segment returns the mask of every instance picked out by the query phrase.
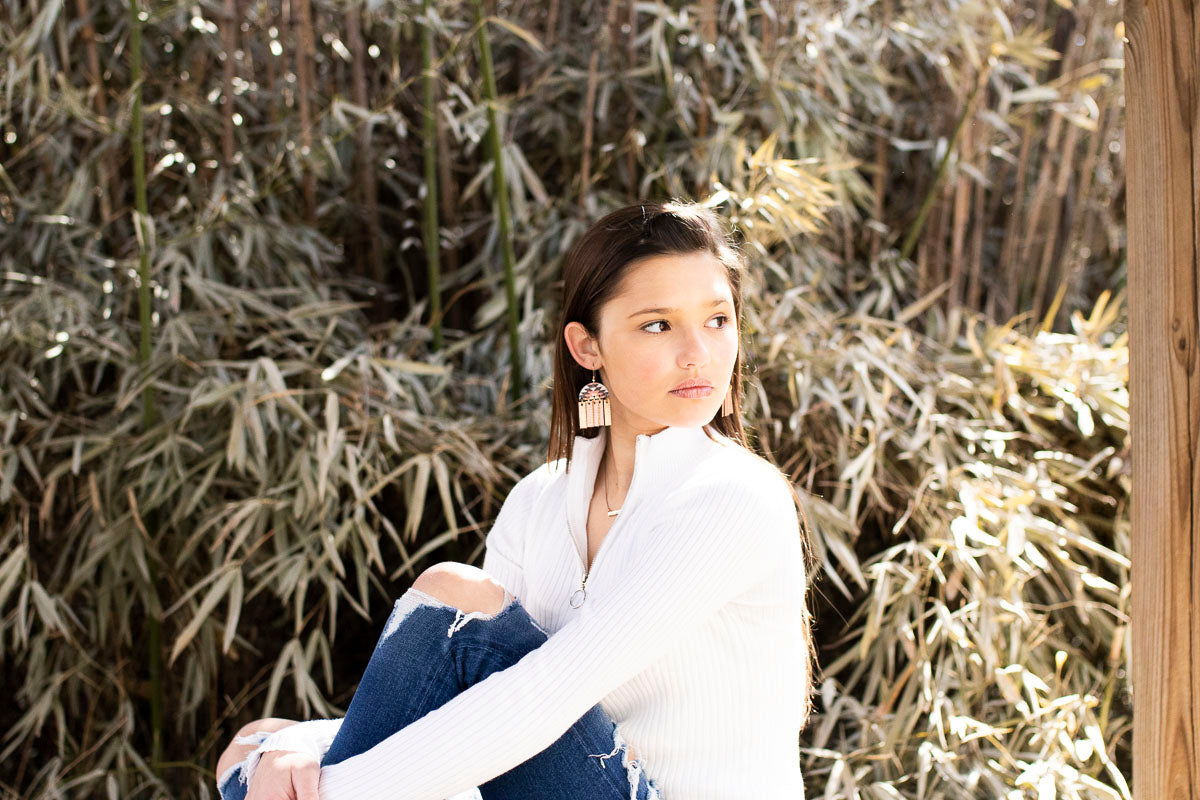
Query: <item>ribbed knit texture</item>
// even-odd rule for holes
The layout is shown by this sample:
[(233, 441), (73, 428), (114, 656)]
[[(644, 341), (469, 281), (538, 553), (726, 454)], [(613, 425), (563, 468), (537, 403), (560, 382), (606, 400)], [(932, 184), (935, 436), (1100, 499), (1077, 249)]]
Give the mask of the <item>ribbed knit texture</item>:
[[(548, 747), (597, 702), (613, 719), (666, 800), (804, 799), (798, 752), (806, 676), (803, 606), (806, 585), (797, 515), (785, 478), (765, 461), (718, 433), (714, 443), (703, 428), (668, 427), (657, 434), (637, 436), (633, 477), (621, 511), (602, 542), (587, 579), (587, 600), (576, 610), (568, 602), (584, 574), (587, 514), (608, 429), (593, 439), (576, 437), (569, 471), (564, 458), (539, 467), (520, 480), (507, 497), (488, 536), (483, 568), (513, 593), (551, 637), (511, 667), (495, 673), (363, 753), (321, 770), (320, 800), (444, 800), (500, 775)], [(325, 752), (337, 722), (318, 720), (286, 728), (268, 739), (259, 750), (292, 749)]]

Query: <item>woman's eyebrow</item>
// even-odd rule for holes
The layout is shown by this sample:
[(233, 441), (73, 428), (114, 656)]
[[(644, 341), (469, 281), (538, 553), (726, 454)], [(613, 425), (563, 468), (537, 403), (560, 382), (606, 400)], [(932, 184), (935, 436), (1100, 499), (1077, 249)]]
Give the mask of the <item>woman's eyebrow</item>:
[[(671, 314), (680, 310), (676, 308), (662, 307), (653, 307), (649, 308), (645, 308), (633, 313), (628, 317), (631, 318), (645, 314)], [(722, 304), (730, 304), (728, 300), (723, 298), (719, 298), (712, 301), (708, 307), (715, 307)]]

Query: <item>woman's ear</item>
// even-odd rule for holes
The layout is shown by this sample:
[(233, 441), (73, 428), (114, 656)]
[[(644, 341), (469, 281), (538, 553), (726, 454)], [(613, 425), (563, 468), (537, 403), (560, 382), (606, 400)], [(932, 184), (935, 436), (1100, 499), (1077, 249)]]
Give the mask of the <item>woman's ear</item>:
[(581, 323), (573, 321), (564, 326), (563, 334), (565, 343), (576, 363), (586, 370), (599, 369), (602, 364), (598, 350), (598, 342)]

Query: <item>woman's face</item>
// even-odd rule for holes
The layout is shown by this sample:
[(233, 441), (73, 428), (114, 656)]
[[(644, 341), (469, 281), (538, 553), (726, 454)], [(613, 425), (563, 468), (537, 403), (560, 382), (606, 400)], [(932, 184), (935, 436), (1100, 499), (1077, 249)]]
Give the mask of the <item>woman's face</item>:
[[(563, 332), (575, 360), (587, 369), (597, 368), (597, 379), (609, 389), (613, 427), (653, 433), (667, 426), (698, 427), (710, 422), (721, 407), (730, 384), (738, 352), (739, 340), (732, 294), (723, 265), (707, 251), (647, 257), (636, 262), (626, 274), (617, 294), (600, 308), (598, 338), (592, 338), (582, 324), (570, 322)], [(680, 384), (695, 377), (712, 385), (709, 391), (691, 396), (670, 391)]]

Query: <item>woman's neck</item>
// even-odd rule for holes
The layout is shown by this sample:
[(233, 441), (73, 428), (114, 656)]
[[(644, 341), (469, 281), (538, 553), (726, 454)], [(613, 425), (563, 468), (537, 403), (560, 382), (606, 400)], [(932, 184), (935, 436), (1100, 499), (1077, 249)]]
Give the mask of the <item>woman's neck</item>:
[[(605, 449), (597, 473), (600, 491), (607, 492), (608, 504), (612, 510), (620, 508), (631, 482), (635, 464), (636, 448), (636, 438), (641, 432), (621, 426), (610, 426), (606, 432), (607, 439)], [(664, 429), (660, 427), (659, 431), (649, 431), (644, 433), (654, 434)]]

